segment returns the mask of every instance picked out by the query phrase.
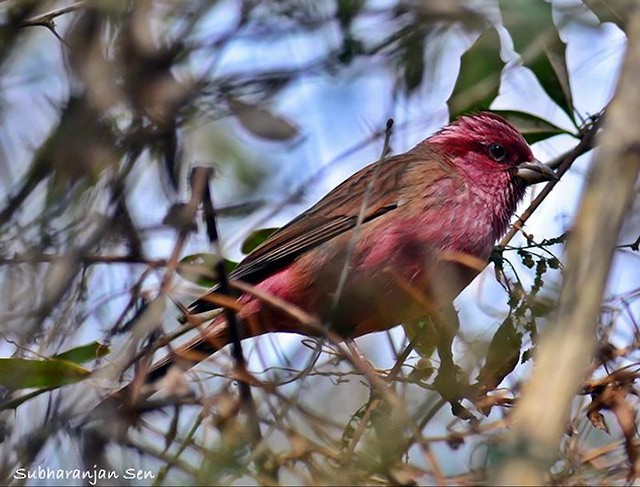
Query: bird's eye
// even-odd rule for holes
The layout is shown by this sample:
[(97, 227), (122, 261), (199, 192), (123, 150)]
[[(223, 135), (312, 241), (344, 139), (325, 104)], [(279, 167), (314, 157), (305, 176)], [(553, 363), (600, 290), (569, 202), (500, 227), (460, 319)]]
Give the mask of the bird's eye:
[(507, 152), (504, 146), (496, 143), (493, 143), (488, 146), (488, 152), (491, 158), (499, 162), (504, 160), (507, 154)]

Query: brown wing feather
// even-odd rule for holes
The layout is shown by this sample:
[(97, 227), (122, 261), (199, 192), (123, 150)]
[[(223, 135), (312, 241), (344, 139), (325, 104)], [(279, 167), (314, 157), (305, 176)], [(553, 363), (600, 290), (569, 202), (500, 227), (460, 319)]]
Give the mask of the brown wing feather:
[[(302, 253), (323, 243), (355, 227), (363, 199), (370, 181), (374, 184), (370, 194), (364, 220), (369, 221), (396, 208), (401, 196), (401, 188), (399, 183), (405, 171), (415, 162), (426, 163), (424, 152), (415, 150), (384, 160), (373, 180), (377, 162), (365, 167), (334, 189), (316, 204), (270, 236), (266, 241), (245, 257), (229, 276), (234, 279), (240, 279), (252, 283), (256, 283), (290, 263)], [(192, 313), (200, 313), (216, 307), (206, 300), (197, 300), (190, 306)]]

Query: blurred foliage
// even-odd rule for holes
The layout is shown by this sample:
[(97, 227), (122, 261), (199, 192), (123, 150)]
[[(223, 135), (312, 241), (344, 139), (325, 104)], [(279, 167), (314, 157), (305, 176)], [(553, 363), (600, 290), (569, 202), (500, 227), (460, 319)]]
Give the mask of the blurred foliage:
[(264, 242), (273, 233), (279, 229), (276, 228), (265, 228), (252, 232), (243, 243), (241, 247), (242, 253), (247, 254), (251, 252)]
[(467, 112), (487, 110), (498, 94), (501, 72), (505, 64), (502, 60), (500, 54), (500, 41), (497, 31), (493, 28), (489, 28), (480, 36), (469, 50), (462, 56), (460, 70), (453, 92), (448, 101), (450, 119), (452, 120)]
[[(127, 461), (153, 469), (157, 483), (227, 484), (260, 483), (413, 485), (417, 483), (481, 483), (486, 472), (473, 466), (471, 445), (500, 441), (508, 411), (520, 391), (518, 367), (532, 356), (538, 333), (554, 310), (553, 281), (563, 272), (558, 247), (567, 235), (538, 240), (527, 234), (524, 245), (497, 247), (492, 258), (496, 279), (504, 289), (509, 313), (496, 319), (494, 337), (467, 342), (458, 373), (476, 377), (477, 403), (468, 405), (481, 418), (468, 424), (441, 411), (444, 403), (433, 392), (434, 344), (431, 321), (406, 324), (407, 340), (400, 346), (389, 339), (396, 364), (378, 372), (384, 388), (371, 387), (363, 367), (355, 367), (337, 348), (308, 339), (294, 358), (275, 350), (283, 367), (264, 362), (263, 372), (236, 370), (223, 356), (208, 381), (197, 381), (197, 393), (190, 392), (183, 373), (163, 377), (164, 395), (145, 404), (144, 414), (121, 407), (97, 417), (91, 408), (121, 381), (131, 379), (142, 397), (144, 372), (153, 353), (200, 323), (177, 324), (176, 315), (184, 311), (186, 282), (212, 288), (237, 264), (220, 256), (216, 220), (224, 216), (256, 216), (263, 208), (263, 191), (273, 176), (268, 161), (270, 148), (293, 147), (306, 137), (303, 123), (286, 115), (280, 105), (292, 86), (314, 76), (340, 81), (366, 77), (370, 70), (383, 69), (394, 80), (391, 100), (414, 104), (437, 76), (455, 62), (438, 63), (440, 47), (454, 38), (466, 46), (447, 105), (450, 116), (491, 108), (500, 91), (503, 71), (519, 64), (529, 69), (549, 98), (572, 119), (578, 130), (571, 132), (533, 114), (512, 110), (498, 111), (520, 129), (531, 144), (563, 134), (578, 140), (584, 136), (581, 107), (574, 105), (564, 42), (550, 1), (538, 0), (497, 1), (401, 0), (391, 2), (274, 0), (232, 2), (139, 0), (127, 1), (88, 0), (83, 2), (3, 0), (0, 11), (0, 172), (4, 195), (0, 208), (0, 257), (3, 292), (0, 431), (7, 444), (0, 458), (1, 479), (8, 482), (17, 468), (33, 468), (48, 461), (43, 448), (51, 440), (63, 466), (71, 464), (70, 450), (86, 469), (124, 470)], [(637, 317), (630, 308), (640, 293), (612, 297), (605, 308), (613, 315), (626, 314), (634, 329), (621, 346), (603, 312), (602, 351), (583, 393), (593, 399), (586, 416), (578, 409), (571, 423), (608, 430), (603, 410), (615, 411), (623, 429), (610, 431), (625, 442), (602, 447), (583, 426), (559, 452), (568, 467), (551, 472), (551, 479), (574, 484), (616, 482), (629, 473), (624, 461), (635, 460), (634, 433), (628, 425), (634, 409), (635, 353), (640, 337)], [(312, 59), (266, 59), (237, 69), (225, 56), (235, 45), (268, 46), (304, 39), (317, 48)], [(624, 31), (633, 1), (584, 1), (600, 22), (613, 22)], [(241, 251), (247, 254), (266, 240), (275, 228), (246, 229)], [(213, 248), (212, 254), (188, 248), (189, 239), (204, 227)], [(211, 176), (220, 192), (251, 197), (224, 207), (209, 192)], [(436, 444), (465, 456), (462, 471), (434, 453)], [(200, 182), (188, 179), (194, 166), (217, 169)], [(236, 392), (238, 381), (252, 384), (254, 411), (247, 407), (246, 391)], [(303, 189), (291, 188), (287, 202), (297, 201)], [(253, 356), (264, 360), (263, 350), (255, 346)], [(168, 314), (165, 306), (173, 301), (178, 309)], [(125, 453), (110, 456), (107, 445)], [(508, 51), (507, 35), (519, 60)], [(637, 253), (637, 243), (621, 250)], [(204, 152), (213, 160), (196, 160)]]
[(629, 14), (636, 5), (635, 0), (618, 0), (614, 1), (600, 0), (584, 0), (586, 5), (598, 18), (602, 22), (610, 22), (614, 23), (621, 29), (626, 31), (626, 25)]
[(494, 112), (504, 117), (521, 132), (529, 144), (532, 144), (550, 138), (557, 135), (564, 134), (573, 135), (564, 129), (558, 127), (552, 123), (539, 117), (528, 113), (522, 112), (503, 110), (494, 110)]
[[(215, 255), (207, 253), (189, 254), (182, 259), (177, 269), (178, 274), (183, 278), (200, 286), (206, 288), (214, 287), (217, 283), (218, 279), (214, 270), (218, 260)], [(237, 262), (230, 261), (225, 259), (224, 261), (226, 272), (229, 273), (236, 267)]]
[(504, 26), (509, 32), (513, 41), (515, 50), (521, 54), (524, 65), (531, 69), (545, 91), (567, 114), (570, 118), (574, 120), (574, 110), (571, 90), (565, 56), (566, 52), (566, 44), (562, 41), (553, 20), (551, 3), (538, 0), (520, 0), (516, 2), (505, 0), (499, 1)]

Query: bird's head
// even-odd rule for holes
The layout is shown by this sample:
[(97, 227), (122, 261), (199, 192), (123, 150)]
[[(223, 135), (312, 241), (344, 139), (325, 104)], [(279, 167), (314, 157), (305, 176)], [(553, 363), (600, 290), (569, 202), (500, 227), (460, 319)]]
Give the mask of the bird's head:
[(551, 169), (534, 158), (532, 151), (524, 138), (513, 125), (500, 116), (487, 112), (482, 112), (475, 114), (461, 117), (426, 140), (432, 144), (441, 145), (444, 153), (450, 155), (452, 161), (461, 173), (475, 178), (488, 176), (494, 173), (508, 174), (516, 184), (530, 184), (557, 179), (556, 175)]

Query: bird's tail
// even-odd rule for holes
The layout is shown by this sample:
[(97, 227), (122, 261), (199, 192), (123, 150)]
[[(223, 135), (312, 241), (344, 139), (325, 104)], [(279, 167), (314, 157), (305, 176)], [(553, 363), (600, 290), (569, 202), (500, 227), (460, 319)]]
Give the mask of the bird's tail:
[(215, 289), (205, 295), (192, 302), (188, 307), (189, 313), (193, 315), (197, 315), (201, 314), (205, 312), (211, 311), (219, 308), (219, 305), (213, 303), (210, 297), (213, 292), (215, 292)]
[(229, 343), (229, 336), (227, 323), (223, 315), (220, 315), (204, 328), (204, 330), (187, 342), (178, 346), (170, 353), (153, 364), (147, 372), (146, 383), (153, 383), (165, 376), (168, 371), (172, 366), (177, 365), (186, 370), (191, 368), (206, 359)]
[(184, 314), (178, 316), (178, 320), (181, 324), (185, 324), (188, 320), (188, 316), (194, 316), (213, 311), (219, 310), (221, 306), (214, 297), (218, 296), (217, 292), (217, 286), (192, 302), (187, 307), (188, 313)]
[[(177, 347), (170, 353), (151, 365), (144, 378), (144, 383), (149, 385), (162, 379), (173, 366), (178, 366), (186, 370), (196, 365), (229, 343), (226, 320), (221, 314), (199, 334), (187, 342)], [(108, 418), (110, 413), (123, 410), (129, 413), (137, 411), (138, 406), (131, 401), (137, 402), (133, 397), (135, 384), (140, 382), (134, 381), (110, 394), (99, 403), (93, 410), (90, 416), (106, 414)], [(153, 393), (152, 388), (145, 387), (141, 396), (145, 397)]]

